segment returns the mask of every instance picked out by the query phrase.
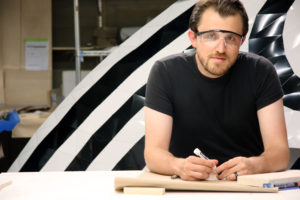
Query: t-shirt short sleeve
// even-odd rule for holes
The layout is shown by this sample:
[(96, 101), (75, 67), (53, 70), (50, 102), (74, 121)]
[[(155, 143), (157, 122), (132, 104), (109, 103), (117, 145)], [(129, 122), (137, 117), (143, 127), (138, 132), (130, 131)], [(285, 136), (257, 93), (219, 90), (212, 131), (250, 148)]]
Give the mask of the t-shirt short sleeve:
[(145, 106), (168, 115), (172, 116), (173, 112), (171, 100), (171, 86), (169, 81), (166, 67), (163, 62), (157, 61), (153, 66), (150, 72), (147, 83), (146, 88), (146, 93)]
[(256, 72), (256, 104), (257, 110), (258, 110), (264, 107), (273, 103), (282, 97), (283, 95), (282, 87), (275, 69), (272, 63), (268, 60), (266, 58), (260, 57), (261, 58), (257, 61)]

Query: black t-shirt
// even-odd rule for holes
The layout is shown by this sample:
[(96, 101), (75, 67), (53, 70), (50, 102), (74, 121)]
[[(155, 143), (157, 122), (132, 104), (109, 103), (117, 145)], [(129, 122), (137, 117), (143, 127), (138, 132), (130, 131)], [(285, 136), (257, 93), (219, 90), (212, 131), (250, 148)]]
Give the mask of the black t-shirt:
[(181, 157), (186, 157), (193, 154), (193, 150), (197, 147), (206, 155), (210, 158), (218, 159), (221, 164), (231, 158), (238, 156), (244, 156), (246, 157), (260, 155), (264, 150), (257, 117), (257, 111), (281, 98), (283, 94), (279, 80), (275, 70), (271, 62), (264, 58), (254, 54), (240, 52), (237, 61), (225, 75), (219, 78), (212, 79), (201, 74), (197, 67), (194, 52), (173, 55), (156, 62), (151, 70), (147, 84), (145, 106), (166, 114), (172, 116), (173, 120), (172, 135), (169, 150), (174, 156)]

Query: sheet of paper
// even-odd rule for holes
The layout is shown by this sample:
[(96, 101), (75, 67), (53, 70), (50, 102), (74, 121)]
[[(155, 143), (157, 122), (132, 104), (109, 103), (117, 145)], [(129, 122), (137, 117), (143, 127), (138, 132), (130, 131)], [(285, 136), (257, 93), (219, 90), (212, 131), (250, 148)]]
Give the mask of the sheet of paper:
[(29, 39), (25, 40), (25, 69), (29, 71), (35, 71), (48, 70), (49, 66), (49, 41), (47, 40), (42, 40)]

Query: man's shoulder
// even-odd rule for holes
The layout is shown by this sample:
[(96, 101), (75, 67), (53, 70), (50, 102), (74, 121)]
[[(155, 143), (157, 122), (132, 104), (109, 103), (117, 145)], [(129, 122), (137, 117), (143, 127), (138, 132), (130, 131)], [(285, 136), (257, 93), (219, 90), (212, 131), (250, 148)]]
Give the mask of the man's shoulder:
[(241, 52), (239, 53), (238, 62), (238, 68), (247, 72), (253, 72), (256, 74), (266, 74), (276, 72), (276, 70), (274, 66), (271, 61), (264, 57), (253, 53), (245, 52)]
[(246, 60), (246, 63), (249, 62), (252, 64), (253, 62), (257, 63), (255, 62), (271, 62), (268, 59), (262, 56), (249, 52), (241, 52), (243, 51), (239, 52), (239, 54), (238, 59), (245, 62)]
[(195, 54), (195, 51), (191, 50), (187, 50), (189, 51), (185, 51), (180, 53), (170, 55), (165, 57), (158, 60), (158, 62), (164, 63), (168, 65), (171, 64), (172, 67), (174, 63), (187, 63), (191, 62), (191, 59), (193, 59)]

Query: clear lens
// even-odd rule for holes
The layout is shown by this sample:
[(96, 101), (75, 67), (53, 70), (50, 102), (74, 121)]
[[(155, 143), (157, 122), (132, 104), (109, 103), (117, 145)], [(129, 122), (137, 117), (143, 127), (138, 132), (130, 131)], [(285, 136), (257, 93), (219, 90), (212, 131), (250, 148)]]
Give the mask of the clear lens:
[(198, 34), (200, 38), (200, 40), (208, 45), (213, 46), (219, 44), (220, 39), (224, 39), (225, 43), (226, 46), (231, 47), (239, 47), (241, 43), (242, 39), (243, 38), (239, 35), (232, 32), (222, 31), (218, 30), (214, 31), (215, 30), (211, 31), (199, 32)]

